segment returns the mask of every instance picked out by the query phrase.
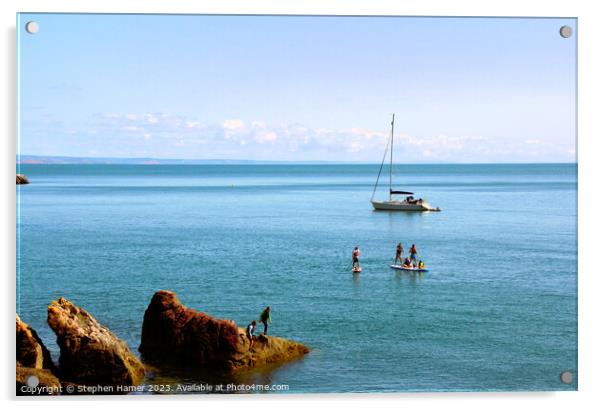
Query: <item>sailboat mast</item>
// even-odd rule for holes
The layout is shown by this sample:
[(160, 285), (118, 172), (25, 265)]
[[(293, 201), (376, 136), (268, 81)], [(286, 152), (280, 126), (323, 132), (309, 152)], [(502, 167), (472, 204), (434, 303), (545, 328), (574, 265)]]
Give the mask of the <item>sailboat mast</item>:
[(390, 186), (389, 193), (390, 191), (389, 197), (389, 201), (393, 200), (392, 199), (392, 193), (391, 195), (392, 187), (392, 173), (393, 153), (393, 145), (394, 125), (395, 115), (394, 113), (392, 117), (391, 128), (391, 141), (390, 162)]

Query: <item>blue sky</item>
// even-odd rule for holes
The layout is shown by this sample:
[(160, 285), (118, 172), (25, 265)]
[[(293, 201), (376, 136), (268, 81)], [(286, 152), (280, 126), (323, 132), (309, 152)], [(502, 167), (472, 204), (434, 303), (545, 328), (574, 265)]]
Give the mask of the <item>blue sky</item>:
[[(396, 113), (396, 156), (402, 162), (566, 162), (575, 160), (575, 35), (565, 40), (559, 34), (560, 25), (569, 24), (576, 30), (575, 19), (330, 17), (182, 16), (21, 14), (19, 22), (19, 72), (20, 154), (34, 155), (138, 157), (199, 159), (312, 160), (380, 162), (386, 142), (392, 112)], [(24, 24), (32, 19), (38, 22), (41, 30), (35, 35), (26, 34)]]

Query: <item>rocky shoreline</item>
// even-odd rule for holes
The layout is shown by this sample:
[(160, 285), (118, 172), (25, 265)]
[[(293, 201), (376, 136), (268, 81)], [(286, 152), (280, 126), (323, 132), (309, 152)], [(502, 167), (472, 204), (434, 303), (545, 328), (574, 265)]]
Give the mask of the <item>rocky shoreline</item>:
[(118, 338), (84, 309), (61, 297), (49, 304), (47, 323), (56, 335), (60, 353), (57, 366), (53, 361), (50, 353), (34, 330), (16, 316), (16, 394), (21, 395), (90, 393), (121, 393), (133, 390), (144, 381), (147, 370), (145, 363), (154, 368), (166, 367), (197, 370), (201, 369), (223, 374), (239, 372), (267, 365), (287, 362), (301, 357), (309, 352), (309, 348), (300, 343), (282, 338), (260, 335), (252, 348), (243, 328), (239, 328), (234, 321), (217, 319), (182, 305), (174, 292), (159, 291), (154, 294), (144, 316), (141, 341), (139, 348), (142, 361), (135, 356), (124, 341)]

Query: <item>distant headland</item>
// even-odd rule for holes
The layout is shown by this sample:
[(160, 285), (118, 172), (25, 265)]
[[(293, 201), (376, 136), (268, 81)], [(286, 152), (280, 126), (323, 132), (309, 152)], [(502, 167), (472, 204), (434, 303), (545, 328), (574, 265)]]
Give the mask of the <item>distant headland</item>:
[(226, 164), (240, 165), (249, 164), (346, 164), (357, 163), (359, 162), (326, 161), (279, 161), (257, 160), (231, 159), (168, 159), (145, 157), (136, 158), (114, 157), (82, 157), (60, 156), (24, 155), (18, 155), (16, 158), (16, 164), (92, 164), (139, 165), (196, 165), (213, 164), (217, 165)]

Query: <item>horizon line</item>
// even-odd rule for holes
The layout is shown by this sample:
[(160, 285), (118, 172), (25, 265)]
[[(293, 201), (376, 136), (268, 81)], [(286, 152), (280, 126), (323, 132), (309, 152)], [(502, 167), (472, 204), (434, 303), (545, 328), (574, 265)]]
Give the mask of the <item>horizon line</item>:
[[(127, 163), (97, 163), (83, 162), (77, 163), (77, 161), (142, 161), (151, 163), (129, 163), (131, 165), (167, 165), (171, 164), (190, 165), (201, 165), (204, 163), (164, 163), (167, 162), (225, 162), (216, 164), (232, 165), (241, 164), (314, 164), (380, 165), (380, 162), (364, 161), (311, 160), (280, 160), (258, 159), (238, 159), (210, 158), (168, 158), (146, 157), (115, 157), (103, 156), (95, 157), (77, 156), (43, 155), (22, 155), (17, 155), (16, 162), (17, 165), (32, 165), (95, 164), (118, 165)], [(489, 164), (496, 165), (545, 164), (578, 164), (578, 160), (573, 161), (553, 161), (531, 162), (453, 162), (445, 161), (423, 162), (410, 162), (398, 163), (395, 165), (484, 165)], [(49, 163), (44, 163), (44, 161), (61, 160), (67, 161), (72, 160), (75, 162)]]

